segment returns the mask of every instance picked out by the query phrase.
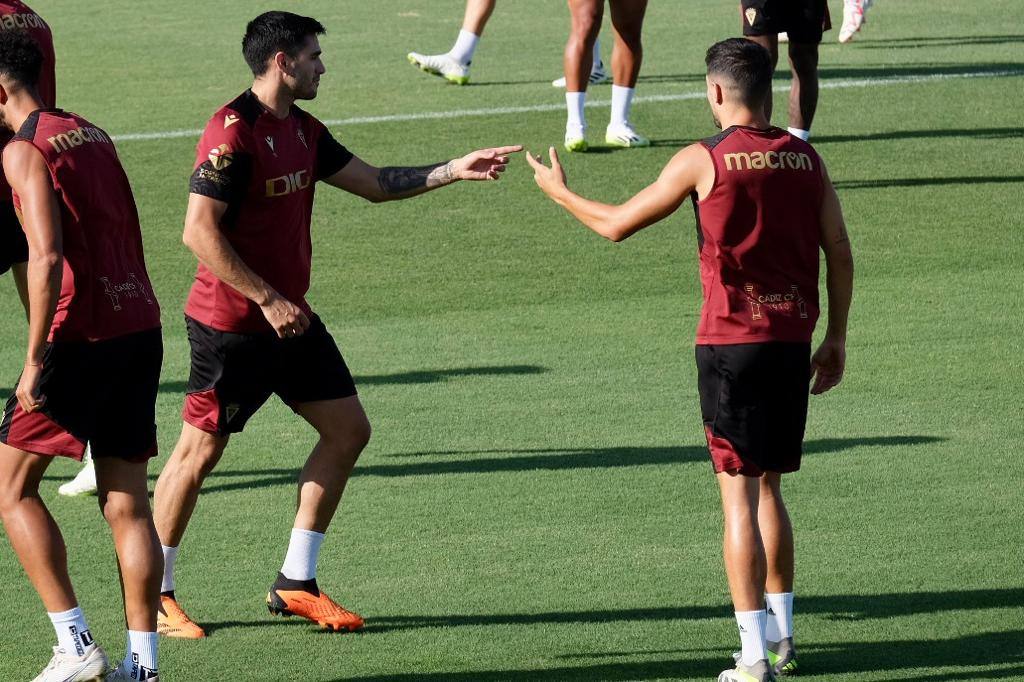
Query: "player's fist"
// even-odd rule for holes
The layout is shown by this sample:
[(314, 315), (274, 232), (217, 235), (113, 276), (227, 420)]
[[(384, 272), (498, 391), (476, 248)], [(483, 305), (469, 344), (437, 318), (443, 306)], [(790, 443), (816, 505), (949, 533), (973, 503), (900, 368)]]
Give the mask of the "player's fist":
[(509, 161), (509, 154), (521, 151), (522, 147), (518, 145), (508, 146), (478, 150), (450, 162), (451, 172), (454, 179), (483, 181), (481, 180), (497, 180), (506, 168)]
[(277, 292), (273, 292), (268, 298), (267, 302), (260, 306), (262, 313), (277, 334), (279, 338), (293, 338), (301, 335), (310, 327), (310, 320), (302, 309), (281, 296)]
[(832, 340), (826, 338), (819, 347), (812, 357), (811, 366), (813, 383), (810, 392), (815, 395), (823, 393), (838, 385), (842, 380), (845, 368), (845, 345), (844, 341)]
[(42, 374), (42, 366), (38, 364), (32, 364), (26, 363), (19, 381), (16, 391), (16, 397), (23, 410), (27, 413), (31, 413), (41, 408), (45, 402), (45, 397), (39, 394), (39, 386)]

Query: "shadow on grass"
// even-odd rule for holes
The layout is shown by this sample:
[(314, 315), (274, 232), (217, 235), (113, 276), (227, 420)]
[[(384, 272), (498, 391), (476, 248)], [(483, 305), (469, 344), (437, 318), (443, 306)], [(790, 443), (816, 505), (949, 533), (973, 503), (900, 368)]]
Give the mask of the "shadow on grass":
[[(391, 477), (483, 473), (572, 470), (678, 464), (708, 461), (707, 450), (702, 446), (661, 447), (559, 448), (467, 450), (463, 451), (430, 451), (384, 455), (388, 458), (408, 458), (477, 455), (501, 455), (494, 457), (386, 464), (357, 465), (352, 476)], [(222, 482), (208, 479), (201, 494), (295, 485), (299, 472), (297, 467), (261, 469), (213, 471), (209, 479), (251, 479)], [(944, 441), (946, 438), (927, 436), (887, 436), (879, 437), (822, 439), (807, 441), (804, 448), (805, 454), (833, 453), (857, 447), (889, 447), (919, 445)]]
[(866, 39), (856, 38), (852, 44), (854, 47), (870, 49), (893, 48), (900, 49), (934, 47), (955, 47), (972, 45), (998, 45), (1024, 42), (1024, 35), (1016, 34), (1003, 35), (949, 36), (931, 36), (878, 39)]
[(1017, 175), (1013, 176), (965, 176), (922, 178), (897, 178), (870, 180), (841, 180), (834, 182), (835, 189), (843, 190), (866, 189), (876, 189), (898, 187), (938, 186), (957, 185), (992, 184), (1011, 184), (1024, 183), (1024, 175)]
[[(925, 139), (951, 137), (958, 138), (991, 139), (1024, 138), (1024, 128), (1011, 128), (1001, 127), (995, 128), (948, 129), (898, 130), (862, 134), (814, 136), (811, 141), (814, 145), (835, 143), (897, 140), (902, 139)], [(652, 141), (651, 147), (683, 148), (698, 141), (690, 138), (669, 138)]]

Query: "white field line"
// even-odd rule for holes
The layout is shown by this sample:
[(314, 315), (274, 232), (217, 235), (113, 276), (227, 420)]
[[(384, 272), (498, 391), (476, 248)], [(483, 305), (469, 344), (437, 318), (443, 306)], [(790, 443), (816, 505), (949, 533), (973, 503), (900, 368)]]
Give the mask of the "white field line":
[[(326, 126), (339, 126), (411, 121), (506, 115), (537, 112), (560, 111), (564, 109), (564, 102), (513, 107), (504, 107), (411, 113), (323, 120)], [(1024, 76), (1024, 69), (1012, 70), (935, 74), (858, 79), (826, 80), (820, 82), (819, 89), (840, 89), (923, 83), (956, 79), (1009, 77)], [(199, 129), (119, 134), (111, 137), (117, 142), (161, 140), (180, 138), (199, 137), (203, 131)], [(704, 99), (706, 95), (704, 91), (683, 93), (641, 96), (635, 98), (634, 102), (673, 102)], [(596, 100), (587, 102), (586, 107), (610, 107), (610, 100)], [(774, 88), (777, 93), (789, 91), (789, 85), (781, 85)]]

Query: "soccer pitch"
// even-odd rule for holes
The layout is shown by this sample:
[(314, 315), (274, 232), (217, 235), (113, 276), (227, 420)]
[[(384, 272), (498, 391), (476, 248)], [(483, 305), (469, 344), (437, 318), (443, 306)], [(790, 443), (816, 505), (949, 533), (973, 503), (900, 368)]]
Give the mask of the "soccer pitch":
[[(203, 641), (161, 640), (160, 671), (164, 680), (456, 680), (711, 680), (726, 666), (738, 640), (721, 559), (721, 512), (700, 422), (692, 344), (700, 303), (693, 213), (688, 203), (669, 219), (620, 244), (609, 244), (573, 221), (538, 192), (525, 161), (518, 157), (498, 184), (462, 184), (407, 201), (376, 206), (323, 185), (314, 210), (313, 282), (308, 299), (334, 335), (354, 374), (374, 430), (322, 550), (318, 580), (327, 593), (368, 620), (362, 634), (326, 634), (304, 620), (271, 618), (263, 601), (284, 556), (293, 516), (297, 473), (316, 437), (275, 398), (235, 438), (204, 490), (177, 562), (177, 596), (211, 636)], [(878, 0), (857, 40), (840, 47), (832, 30), (821, 48), (822, 93), (811, 140), (826, 161), (843, 204), (858, 266), (845, 381), (829, 394), (812, 398), (803, 468), (783, 486), (796, 529), (797, 561), (795, 636), (805, 679), (950, 681), (1024, 679), (1024, 512), (1022, 323), (1024, 32), (1012, 0)], [(158, 411), (161, 454), (149, 467), (154, 480), (177, 438), (189, 359), (181, 308), (196, 265), (180, 238), (197, 133), (214, 110), (250, 85), (238, 45), (247, 20), (269, 8), (314, 15), (327, 26), (320, 96), (306, 105), (353, 152), (377, 165), (422, 165), (491, 145), (520, 144), (537, 153), (562, 142), (564, 95), (549, 84), (559, 73), (569, 14), (557, 0), (501, 0), (476, 54), (469, 87), (450, 86), (407, 65), (406, 52), (445, 52), (461, 22), (463, 0), (312, 0), (290, 3), (32, 0), (54, 30), (59, 103), (114, 134), (139, 205), (150, 275), (163, 308), (165, 359)], [(703, 54), (711, 43), (740, 32), (736, 1), (651, 0), (634, 122), (653, 147), (561, 156), (572, 187), (589, 197), (620, 202), (649, 183), (678, 148), (715, 132), (704, 97)], [(123, 615), (111, 538), (93, 498), (60, 499), (55, 488), (78, 469), (63, 459), (51, 466), (42, 492), (65, 535), (73, 581), (95, 637), (116, 660), (123, 652)], [(49, 659), (53, 629), (4, 536), (0, 551), (0, 680), (29, 680)], [(0, 389), (9, 394), (24, 357), (25, 326), (11, 278), (0, 280)], [(603, 137), (610, 86), (591, 86), (590, 138)], [(775, 124), (785, 126), (785, 94), (776, 94)], [(842, 2), (829, 0), (837, 29)], [(605, 17), (604, 58), (612, 45)], [(789, 86), (781, 63), (776, 87)]]

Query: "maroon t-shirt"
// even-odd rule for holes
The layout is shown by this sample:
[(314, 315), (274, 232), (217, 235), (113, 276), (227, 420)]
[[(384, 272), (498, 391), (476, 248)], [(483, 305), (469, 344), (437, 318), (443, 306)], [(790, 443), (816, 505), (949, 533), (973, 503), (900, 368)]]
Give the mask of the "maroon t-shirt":
[[(310, 313), (305, 297), (309, 287), (311, 263), (310, 223), (316, 182), (341, 170), (353, 157), (318, 120), (294, 105), (284, 120), (272, 115), (249, 90), (217, 111), (207, 125), (197, 148), (197, 156), (189, 191), (227, 203), (227, 207), (220, 228), (243, 262), (286, 299)], [(256, 333), (273, 331), (257, 305), (215, 276), (201, 262), (184, 310), (188, 316), (216, 330), (238, 333)]]
[[(37, 88), (43, 102), (48, 108), (56, 105), (55, 56), (51, 30), (44, 20), (20, 0), (0, 0), (0, 30), (22, 30), (27, 32), (39, 46), (43, 55), (43, 62)], [(11, 188), (5, 177), (0, 172), (0, 201), (11, 201)], [(0, 149), (8, 143), (15, 132), (0, 128)]]
[[(111, 139), (104, 131), (75, 114), (57, 109), (42, 109), (32, 113), (9, 144), (9, 148), (22, 143), (32, 144), (42, 155), (48, 167), (61, 212), (63, 255), (63, 276), (61, 290), (49, 337), (51, 341), (95, 341), (160, 327), (159, 309), (145, 266), (138, 214), (130, 186)], [(13, 199), (20, 216), (21, 201), (15, 192)]]
[(809, 144), (778, 128), (760, 129), (736, 126), (702, 142), (714, 162), (716, 177), (709, 194), (702, 200), (693, 197), (697, 221), (701, 279), (704, 299), (696, 340), (697, 345), (753, 343), (772, 341), (809, 342), (819, 313), (818, 291), (820, 220), (823, 191), (823, 178), (820, 158)]

